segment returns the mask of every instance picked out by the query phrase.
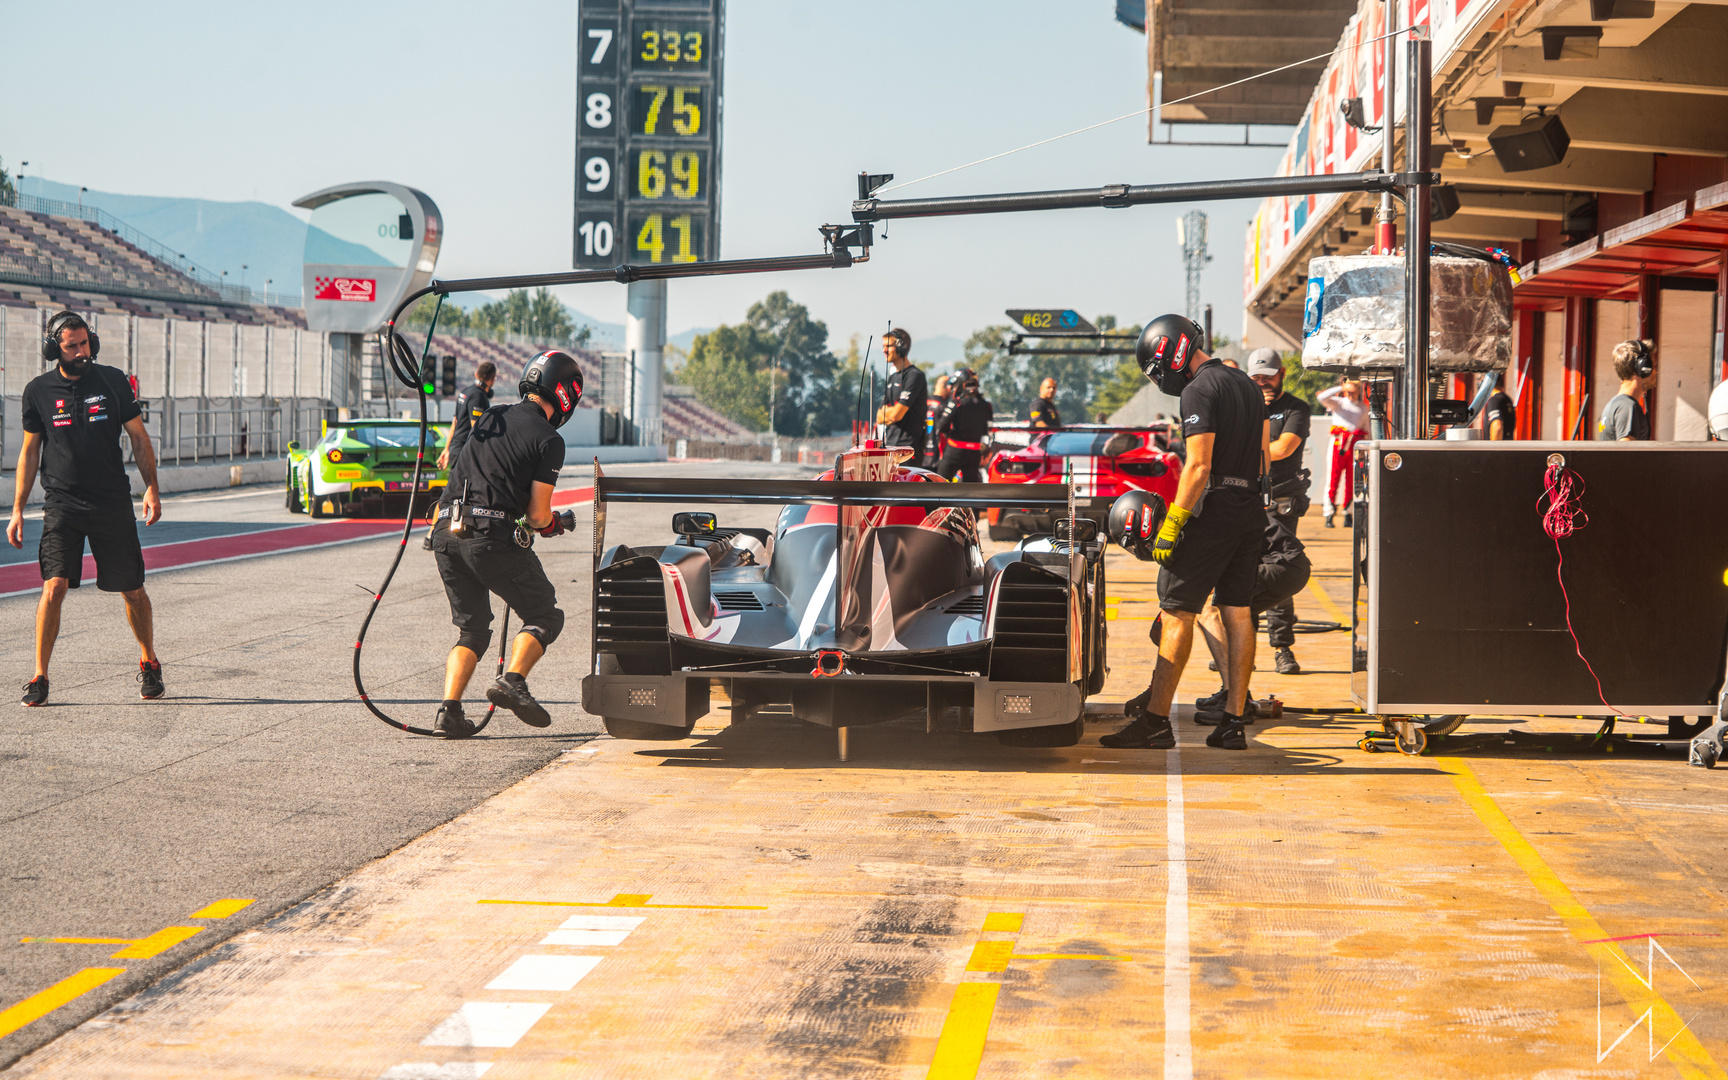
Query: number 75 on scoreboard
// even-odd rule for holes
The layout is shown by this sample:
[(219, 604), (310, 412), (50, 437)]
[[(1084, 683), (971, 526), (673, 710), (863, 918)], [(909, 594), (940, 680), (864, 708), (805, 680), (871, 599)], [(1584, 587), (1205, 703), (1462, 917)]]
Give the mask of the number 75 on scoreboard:
[(710, 261), (719, 257), (720, 138), (724, 0), (580, 0), (578, 21), (574, 265), (579, 268), (605, 268), (623, 264), (665, 264)]

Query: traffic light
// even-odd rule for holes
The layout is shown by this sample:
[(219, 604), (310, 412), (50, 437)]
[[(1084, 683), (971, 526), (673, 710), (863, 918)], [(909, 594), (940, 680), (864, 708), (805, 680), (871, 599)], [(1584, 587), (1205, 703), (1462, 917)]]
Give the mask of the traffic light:
[(456, 357), (448, 354), (442, 357), (441, 382), (441, 391), (444, 396), (454, 397), (457, 392)]
[(421, 389), (428, 395), (432, 395), (435, 390), (434, 386), (435, 376), (436, 358), (428, 354), (422, 357), (420, 377)]

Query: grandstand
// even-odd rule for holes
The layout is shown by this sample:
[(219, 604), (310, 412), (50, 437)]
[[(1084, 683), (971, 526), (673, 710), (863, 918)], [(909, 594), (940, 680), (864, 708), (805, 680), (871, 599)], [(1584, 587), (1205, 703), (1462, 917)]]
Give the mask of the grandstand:
[[(95, 209), (21, 195), (0, 206), (0, 468), (9, 467), (21, 435), (19, 393), (42, 368), (37, 345), (49, 314), (68, 307), (85, 315), (103, 338), (101, 360), (134, 375), (163, 461), (279, 455), (291, 439), (307, 439), (340, 407), (368, 413), (402, 406), (399, 388), (384, 389), (375, 344), (357, 335), (309, 331), (297, 296), (278, 296), (222, 284), (218, 276), (181, 258), (150, 238)], [(497, 365), (500, 386), (513, 389), (526, 362), (547, 344), (516, 334), (437, 334), (432, 353), (455, 356), (464, 383), (482, 360)], [(683, 388), (667, 387), (664, 434), (670, 440), (741, 441), (751, 437), (747, 430), (698, 402)], [(617, 410), (627, 403), (608, 399), (602, 379), (585, 407)], [(590, 373), (603, 369), (598, 353), (570, 349)], [(613, 439), (629, 428), (613, 420), (594, 429)], [(407, 333), (418, 352), (425, 334)]]

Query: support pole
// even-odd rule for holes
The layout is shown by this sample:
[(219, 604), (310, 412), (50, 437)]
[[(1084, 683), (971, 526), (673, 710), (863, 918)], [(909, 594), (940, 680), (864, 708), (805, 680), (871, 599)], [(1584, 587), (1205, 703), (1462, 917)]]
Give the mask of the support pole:
[[(1381, 119), (1382, 148), (1380, 168), (1383, 173), (1391, 173), (1395, 167), (1395, 154), (1394, 97), (1397, 39), (1392, 32), (1397, 16), (1397, 0), (1383, 0), (1385, 15), (1382, 32), (1386, 35), (1383, 42), (1382, 112)], [(1392, 254), (1397, 244), (1396, 212), (1391, 192), (1382, 191), (1377, 216), (1375, 249), (1381, 254)]]
[(662, 379), (661, 369), (667, 326), (667, 282), (663, 279), (630, 282), (627, 287), (626, 349), (631, 352), (633, 364), (631, 418), (636, 428), (638, 445), (655, 446), (661, 442)]
[(1430, 331), (1430, 204), (1429, 146), (1431, 118), (1431, 43), (1424, 29), (1408, 42), (1408, 76), (1406, 130), (1407, 183), (1405, 187), (1406, 230), (1406, 331), (1404, 377), (1398, 393), (1399, 435), (1406, 439), (1426, 439), (1428, 426)]
[(847, 763), (849, 755), (848, 738), (849, 728), (842, 726), (836, 728), (838, 757), (838, 761)]

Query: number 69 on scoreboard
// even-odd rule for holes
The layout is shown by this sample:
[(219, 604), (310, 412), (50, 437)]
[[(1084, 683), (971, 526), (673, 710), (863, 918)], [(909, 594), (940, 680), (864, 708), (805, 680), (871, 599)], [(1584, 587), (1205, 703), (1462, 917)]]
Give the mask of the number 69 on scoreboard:
[(608, 268), (624, 263), (649, 265), (706, 261), (718, 258), (723, 0), (579, 0), (577, 60), (574, 265), (580, 268)]

